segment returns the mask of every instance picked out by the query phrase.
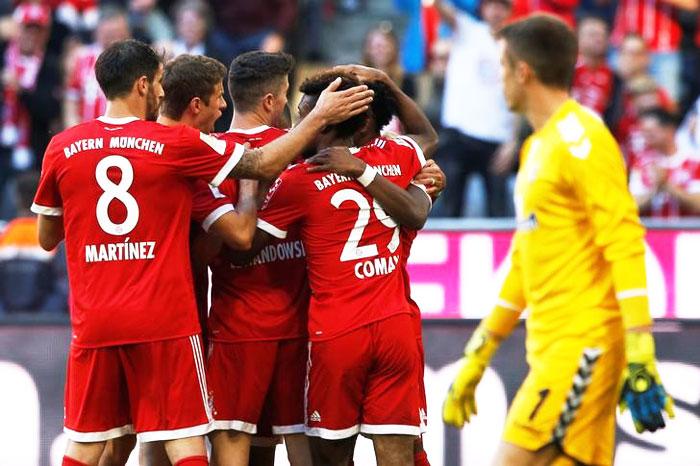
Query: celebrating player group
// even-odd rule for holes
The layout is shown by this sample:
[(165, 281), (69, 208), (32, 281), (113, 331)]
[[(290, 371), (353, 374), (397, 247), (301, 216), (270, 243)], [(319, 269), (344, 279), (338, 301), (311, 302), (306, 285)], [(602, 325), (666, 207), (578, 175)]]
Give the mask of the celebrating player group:
[[(237, 57), (228, 68), (209, 57), (182, 55), (166, 63), (148, 45), (130, 39), (110, 45), (98, 58), (94, 73), (109, 102), (105, 115), (56, 134), (47, 149), (33, 209), (39, 216), (39, 243), (49, 250), (65, 239), (70, 280), (72, 333), (65, 388), (65, 431), (69, 439), (62, 466), (123, 465), (138, 440), (142, 466), (273, 465), (275, 444), (283, 437), (292, 466), (350, 465), (358, 434), (372, 439), (378, 466), (428, 465), (420, 439), (426, 425), (420, 310), (410, 296), (407, 262), (413, 241), (445, 183), (445, 175), (431, 159), (438, 136), (421, 110), (384, 72), (357, 65), (338, 66), (307, 78), (301, 85), (297, 122), (292, 128), (287, 99), (293, 57), (283, 53), (250, 52)], [(602, 122), (569, 99), (567, 91), (576, 56), (574, 35), (563, 23), (547, 16), (536, 16), (511, 24), (501, 31), (504, 92), (513, 110), (523, 114), (536, 130), (524, 146), (516, 188), (518, 230), (513, 242), (512, 265), (495, 308), (474, 333), (443, 407), (444, 422), (460, 427), (475, 413), (475, 388), (499, 343), (515, 327), (522, 309), (529, 308), (527, 350), (531, 371), (512, 404), (496, 465), (612, 464), (615, 409), (621, 394), (640, 431), (664, 427), (663, 410), (673, 411), (656, 370), (644, 278), (643, 230), (625, 184), (622, 157)], [(224, 108), (224, 79), (235, 109), (228, 132), (211, 133)], [(401, 134), (382, 132), (393, 118), (400, 123)]]

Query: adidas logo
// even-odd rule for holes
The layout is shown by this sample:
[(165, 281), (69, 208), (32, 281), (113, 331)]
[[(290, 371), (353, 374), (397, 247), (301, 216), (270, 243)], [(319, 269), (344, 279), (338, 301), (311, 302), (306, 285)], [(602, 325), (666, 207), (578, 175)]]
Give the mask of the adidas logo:
[(314, 411), (311, 415), (310, 417), (310, 421), (313, 422), (321, 422), (321, 417), (318, 411)]

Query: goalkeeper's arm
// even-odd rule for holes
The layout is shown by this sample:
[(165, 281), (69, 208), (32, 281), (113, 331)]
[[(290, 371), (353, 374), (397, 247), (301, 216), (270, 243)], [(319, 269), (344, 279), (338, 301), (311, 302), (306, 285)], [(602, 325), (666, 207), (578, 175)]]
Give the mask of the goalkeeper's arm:
[(513, 263), (501, 291), (500, 296), (491, 313), (483, 319), (466, 345), (464, 351), (464, 355), (460, 361), (459, 371), (450, 388), (443, 405), (443, 419), (445, 423), (461, 428), (477, 411), (475, 400), (475, 389), (491, 359), (497, 350), (502, 340), (508, 337), (517, 324), (521, 313), (525, 306), (522, 290), (522, 282), (514, 250)]

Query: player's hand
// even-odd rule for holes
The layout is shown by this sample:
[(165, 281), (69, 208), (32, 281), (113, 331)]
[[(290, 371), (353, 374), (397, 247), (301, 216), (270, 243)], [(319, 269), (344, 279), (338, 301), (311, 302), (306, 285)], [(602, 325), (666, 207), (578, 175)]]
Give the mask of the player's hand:
[(355, 64), (351, 64), (347, 65), (339, 65), (334, 67), (332, 71), (353, 75), (362, 82), (373, 82), (377, 81), (382, 82), (389, 82), (391, 79), (384, 71), (366, 66)]
[(418, 174), (414, 177), (413, 182), (424, 185), (428, 194), (434, 199), (436, 199), (444, 189), (446, 185), (446, 177), (444, 173), (436, 162), (432, 160), (428, 160), (425, 165)]
[(307, 160), (307, 163), (314, 165), (306, 170), (310, 172), (332, 172), (342, 176), (353, 178), (360, 177), (365, 169), (366, 163), (353, 155), (347, 147), (330, 147), (321, 150), (320, 152)]
[(623, 382), (620, 400), (620, 412), (629, 409), (638, 433), (646, 431), (652, 432), (665, 427), (663, 412), (665, 411), (670, 418), (674, 418), (673, 400), (665, 391), (656, 368), (654, 342), (651, 332), (627, 332), (625, 339), (626, 351), (628, 364), (623, 373)]
[(321, 93), (317, 102), (310, 114), (321, 118), (326, 125), (331, 124), (335, 124), (346, 120), (351, 117), (367, 111), (369, 105), (372, 101), (373, 91), (368, 89), (367, 85), (362, 85), (339, 91), (337, 90), (342, 82), (341, 78), (337, 78)]
[(475, 399), (475, 390), (481, 378), (493, 355), (499, 346), (499, 342), (494, 338), (483, 327), (478, 327), (474, 334), (465, 347), (465, 353), (460, 362), (460, 369), (450, 388), (443, 404), (443, 421), (448, 424), (461, 429), (465, 422), (469, 422), (471, 416), (477, 414), (477, 409)]

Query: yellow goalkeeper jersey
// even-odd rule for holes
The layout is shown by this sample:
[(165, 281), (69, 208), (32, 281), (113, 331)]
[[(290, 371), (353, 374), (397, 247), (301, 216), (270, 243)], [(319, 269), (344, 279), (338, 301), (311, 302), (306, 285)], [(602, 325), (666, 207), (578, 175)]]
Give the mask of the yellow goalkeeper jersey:
[(569, 337), (622, 335), (622, 321), (626, 327), (649, 324), (644, 263), (644, 229), (640, 222), (636, 205), (628, 190), (625, 165), (619, 147), (602, 121), (591, 112), (572, 100), (567, 100), (542, 128), (529, 137), (522, 148), (520, 165), (515, 188), (517, 230), (513, 239), (511, 268), (500, 294), (499, 305), (517, 311), (527, 307), (528, 353), (532, 354), (544, 349), (556, 340)]

